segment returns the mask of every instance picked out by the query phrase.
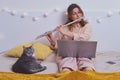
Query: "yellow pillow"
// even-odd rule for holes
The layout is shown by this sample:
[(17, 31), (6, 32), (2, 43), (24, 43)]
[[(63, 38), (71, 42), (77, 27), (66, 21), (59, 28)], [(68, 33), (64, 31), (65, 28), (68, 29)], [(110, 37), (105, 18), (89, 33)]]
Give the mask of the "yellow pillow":
[(8, 51), (7, 51), (5, 55), (7, 56), (16, 57), (20, 57), (23, 51), (23, 45), (27, 47), (28, 46), (32, 45), (32, 43), (35, 51), (35, 53), (34, 51), (36, 59), (44, 60), (47, 56), (48, 58), (48, 54), (49, 55), (54, 51), (52, 50), (51, 50), (49, 46), (45, 44), (37, 42), (28, 42), (26, 43), (20, 44), (15, 47), (14, 47)]

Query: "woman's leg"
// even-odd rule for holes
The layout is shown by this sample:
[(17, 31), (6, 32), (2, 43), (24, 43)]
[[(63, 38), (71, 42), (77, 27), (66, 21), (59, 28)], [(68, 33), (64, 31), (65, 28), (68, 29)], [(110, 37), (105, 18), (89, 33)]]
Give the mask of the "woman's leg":
[(87, 58), (79, 58), (77, 59), (78, 69), (84, 71), (91, 70), (95, 71), (94, 64), (92, 60)]
[(71, 57), (67, 57), (62, 59), (58, 62), (59, 70), (60, 72), (65, 70), (69, 71), (78, 70), (76, 58)]

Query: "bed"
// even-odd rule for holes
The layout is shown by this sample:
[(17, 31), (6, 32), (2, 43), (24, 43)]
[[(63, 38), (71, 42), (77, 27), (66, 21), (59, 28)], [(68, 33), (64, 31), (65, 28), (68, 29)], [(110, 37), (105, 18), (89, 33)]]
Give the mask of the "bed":
[[(94, 63), (96, 71), (99, 72), (119, 72), (120, 70), (120, 52), (110, 51), (106, 52), (97, 52), (96, 54), (96, 58), (94, 59)], [(48, 73), (46, 74), (51, 73), (57, 73), (58, 71), (58, 67), (55, 61), (55, 54), (53, 53), (49, 55), (45, 60), (41, 62), (43, 66), (44, 65), (48, 66), (47, 67), (47, 70), (37, 73), (37, 74), (41, 73), (44, 74)], [(18, 58), (8, 57), (4, 55), (5, 53), (6, 52), (2, 52), (1, 54), (0, 52), (0, 71), (3, 72), (12, 72), (11, 69), (11, 67), (15, 62)]]
[(5, 53), (6, 52), (0, 53), (0, 80), (111, 80), (115, 79), (116, 80), (120, 80), (120, 53), (118, 52), (112, 51), (108, 51), (110, 52), (97, 52), (96, 54), (96, 58), (94, 59), (94, 63), (96, 71), (97, 72), (91, 71), (84, 72), (79, 70), (70, 72), (60, 72), (59, 74), (58, 69), (58, 67), (55, 61), (55, 54), (53, 53), (48, 56), (43, 62), (42, 60), (42, 64), (47, 66), (47, 69), (45, 71), (39, 72), (35, 74), (28, 74), (14, 73), (11, 71), (11, 67), (15, 62), (18, 58), (8, 57), (4, 55)]

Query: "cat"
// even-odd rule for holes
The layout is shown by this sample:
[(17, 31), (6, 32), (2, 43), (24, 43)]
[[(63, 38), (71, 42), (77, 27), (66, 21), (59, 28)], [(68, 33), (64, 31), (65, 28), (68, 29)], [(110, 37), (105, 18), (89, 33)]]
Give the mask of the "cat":
[(39, 63), (38, 62), (34, 56), (33, 57), (34, 53), (34, 49), (32, 44), (31, 46), (27, 47), (23, 46), (23, 52), (20, 58), (13, 64), (12, 69), (13, 72), (21, 73), (30, 74), (40, 72), (46, 70), (47, 67), (45, 66), (43, 66)]

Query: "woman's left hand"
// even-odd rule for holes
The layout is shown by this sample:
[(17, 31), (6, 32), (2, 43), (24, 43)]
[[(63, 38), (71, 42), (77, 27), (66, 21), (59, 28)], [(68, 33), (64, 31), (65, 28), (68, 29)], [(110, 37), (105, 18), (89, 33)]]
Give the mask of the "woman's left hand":
[(62, 25), (58, 26), (57, 25), (56, 31), (61, 32), (59, 33), (65, 34), (65, 33), (64, 29)]

